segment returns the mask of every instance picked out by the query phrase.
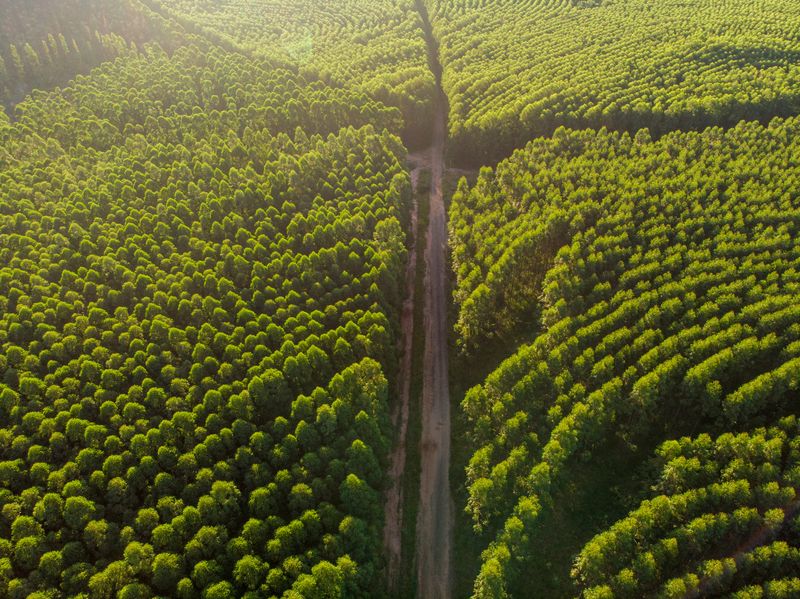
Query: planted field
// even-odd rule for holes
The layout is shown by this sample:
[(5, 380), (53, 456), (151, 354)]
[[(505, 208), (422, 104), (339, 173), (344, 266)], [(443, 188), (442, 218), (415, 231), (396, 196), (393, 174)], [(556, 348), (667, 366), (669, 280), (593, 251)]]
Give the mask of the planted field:
[(644, 131), (636, 135), (559, 130), (553, 138), (535, 141), (493, 171), (485, 170), (472, 190), (463, 185), (454, 199), (451, 228), (454, 262), (458, 275), (459, 333), (466, 347), (526, 322), (541, 329), (535, 341), (520, 348), (464, 400), (463, 407), (472, 424), (475, 451), (467, 471), (470, 499), (467, 507), (477, 528), (489, 537), (475, 596), (492, 597), (507, 591), (516, 596), (524, 583), (515, 565), (526, 558), (525, 548), (552, 496), (570, 476), (571, 465), (592, 459), (592, 449), (614, 436), (631, 445), (702, 431), (718, 434), (772, 424), (780, 414), (796, 413), (796, 365), (800, 327), (797, 299), (800, 253), (794, 240), (797, 233), (797, 120), (741, 125), (729, 130), (709, 129), (701, 133), (674, 133), (654, 143)]
[(187, 17), (206, 29), (223, 33), (253, 52), (285, 60), (330, 82), (357, 88), (390, 105), (399, 107), (407, 120), (408, 137), (418, 143), (427, 139), (426, 130), (432, 117), (432, 102), (435, 95), (434, 79), (428, 67), (426, 44), (414, 0), (350, 0), (332, 3), (321, 0), (230, 0), (226, 2), (211, 2), (203, 0), (181, 0), (163, 4), (169, 10)]
[(329, 89), (281, 69), (210, 47), (186, 47), (171, 56), (152, 46), (140, 55), (128, 55), (63, 90), (21, 103), (18, 123), (2, 128), (0, 215), (1, 248), (0, 397), (0, 595), (23, 598), (34, 593), (100, 596), (262, 596), (335, 592), (362, 596), (375, 582), (379, 565), (380, 501), (388, 437), (386, 373), (394, 368), (394, 333), (410, 186), (400, 142), (394, 135), (400, 115), (358, 94)]
[(698, 1), (594, 0), (482, 1), (466, 3), (456, 0), (428, 0), (435, 33), (440, 42), (445, 89), (451, 104), (451, 152), (456, 159), (476, 165), (502, 159), (537, 135), (549, 135), (560, 125), (571, 127), (607, 127), (632, 131), (645, 126), (656, 132), (736, 123), (741, 119), (768, 119), (774, 116), (795, 114), (800, 106), (798, 91), (800, 39), (800, 6), (789, 0), (747, 1)]
[(0, 598), (227, 598), (510, 597), (800, 597), (800, 515), (797, 420), (800, 352), (800, 4), (787, 0), (128, 0), (8, 0), (0, 5)]

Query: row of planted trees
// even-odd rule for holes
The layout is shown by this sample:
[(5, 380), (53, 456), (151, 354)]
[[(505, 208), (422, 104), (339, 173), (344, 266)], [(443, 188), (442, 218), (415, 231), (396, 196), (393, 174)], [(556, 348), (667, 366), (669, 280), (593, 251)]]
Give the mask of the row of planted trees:
[[(482, 348), (489, 337), (499, 341), (537, 313), (535, 342), (523, 346), (467, 395), (462, 405), (471, 423), (475, 452), (468, 465), (469, 511), (487, 544), (474, 592), (476, 597), (522, 596), (529, 543), (552, 500), (570, 480), (573, 468), (615, 437), (627, 445), (651, 444), (700, 429), (714, 435), (776, 424), (780, 414), (795, 414), (797, 359), (800, 337), (800, 312), (797, 308), (799, 249), (795, 241), (796, 119), (763, 126), (753, 123), (695, 133), (673, 133), (653, 142), (644, 131), (636, 135), (560, 129), (553, 138), (536, 140), (493, 170), (484, 170), (472, 189), (462, 184), (452, 203), (451, 242), (458, 281), (459, 334), (467, 349)], [(575, 567), (575, 590), (594, 596), (678, 596), (707, 590), (700, 558), (721, 552), (738, 565), (737, 549), (749, 538), (758, 547), (774, 541), (795, 552), (793, 470), (788, 466), (785, 479), (770, 470), (769, 491), (782, 499), (733, 505), (728, 515), (691, 514), (664, 556), (653, 548), (656, 564), (646, 563), (648, 545), (638, 541), (629, 556), (636, 564), (593, 579), (588, 565)], [(725, 578), (725, 589), (765, 584), (770, 581), (742, 563), (742, 573)], [(774, 571), (776, 589), (794, 587), (791, 561)], [(611, 559), (617, 550), (593, 543), (583, 550), (588, 559)], [(792, 424), (785, 435), (787, 447), (796, 442)], [(743, 457), (742, 468), (762, 468)], [(676, 465), (670, 461), (663, 476), (670, 477)], [(705, 472), (703, 465), (689, 464), (692, 472)], [(722, 469), (720, 484), (730, 480)], [(765, 528), (770, 534), (750, 536)], [(725, 572), (736, 570), (726, 561)]]
[(72, 78), (118, 56), (132, 51), (148, 42), (159, 42), (171, 50), (180, 44), (181, 33), (139, 0), (124, 0), (112, 3), (95, 0), (84, 2), (69, 0), (64, 2), (46, 1), (33, 4), (16, 0), (12, 0), (0, 6), (0, 104), (11, 107), (33, 90), (48, 89), (68, 83)]
[(658, 462), (662, 470), (652, 498), (587, 544), (576, 561), (573, 574), (584, 588), (586, 597), (640, 597), (646, 595), (673, 597), (702, 594), (726, 595), (740, 597), (790, 597), (800, 592), (800, 581), (796, 575), (800, 564), (797, 507), (799, 437), (796, 416), (791, 416), (776, 423), (774, 427), (738, 434), (726, 433), (715, 439), (707, 435), (667, 442), (658, 451)]
[(699, 129), (714, 125), (731, 126), (743, 119), (758, 119), (767, 122), (772, 116), (788, 116), (798, 113), (798, 22), (800, 15), (795, 4), (787, 0), (749, 1), (723, 4), (709, 0), (689, 4), (671, 0), (654, 4), (645, 0), (581, 2), (552, 1), (502, 2), (427, 1), (444, 68), (443, 84), (450, 103), (450, 156), (461, 163), (478, 166), (500, 161), (535, 136), (550, 135), (561, 125), (572, 128), (605, 127), (633, 132), (645, 126), (658, 135), (676, 129)]

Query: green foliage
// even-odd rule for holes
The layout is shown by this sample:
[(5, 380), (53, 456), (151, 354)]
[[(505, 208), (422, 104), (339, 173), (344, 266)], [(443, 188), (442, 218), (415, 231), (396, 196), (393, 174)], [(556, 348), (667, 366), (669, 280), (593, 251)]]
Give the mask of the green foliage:
[(742, 119), (761, 119), (796, 114), (800, 105), (797, 86), (800, 69), (798, 63), (800, 10), (792, 0), (745, 1), (617, 0), (578, 1), (573, 0), (501, 1), (427, 0), (444, 70), (443, 85), (450, 103), (450, 151), (457, 159), (477, 166), (501, 159), (536, 135), (549, 135), (559, 126), (609, 128), (634, 131), (643, 126), (658, 134), (675, 129), (700, 128), (711, 125), (734, 125)]
[(105, 2), (101, 0), (45, 0), (32, 4), (23, 0), (10, 0), (0, 5), (0, 104), (13, 104), (22, 100), (26, 94), (35, 89), (48, 89), (66, 83), (77, 74), (84, 73), (104, 62), (132, 52), (146, 43), (156, 41), (173, 50), (180, 43), (182, 35), (174, 26), (148, 9), (146, 5), (138, 0), (121, 0), (117, 2)]
[(223, 34), (255, 54), (279, 59), (298, 66), (302, 72), (313, 73), (324, 81), (364, 91), (371, 96), (402, 111), (406, 124), (403, 138), (414, 146), (428, 140), (435, 90), (434, 78), (428, 67), (426, 43), (414, 0), (349, 0), (332, 3), (325, 0), (294, 0), (276, 3), (263, 0), (237, 0), (220, 5), (202, 0), (160, 2), (165, 10), (213, 35)]
[[(388, 386), (397, 364), (395, 334), (401, 303), (410, 184), (402, 140), (420, 145), (429, 135), (436, 92), (418, 0), (11, 0), (0, 7), (0, 597), (345, 597), (375, 596), (382, 570), (379, 529), (388, 439)], [(653, 497), (587, 544), (573, 569), (576, 588), (587, 597), (798, 595), (797, 426), (793, 418), (800, 370), (799, 120), (738, 124), (743, 118), (766, 121), (798, 112), (799, 12), (794, 2), (645, 2), (644, 0), (428, 1), (450, 108), (450, 153), (477, 165), (545, 134), (493, 169), (482, 170), (475, 185), (461, 182), (451, 205), (451, 241), (459, 344), (470, 353), (524, 330), (535, 341), (516, 350), (463, 404), (476, 451), (468, 464), (468, 511), (487, 540), (474, 596), (494, 598), (525, 595), (522, 568), (542, 514), (577, 462), (611, 440), (635, 446), (662, 442)]]
[[(471, 423), (474, 453), (467, 470), (470, 515), (490, 539), (475, 588), (475, 596), (515, 595), (524, 584), (516, 567), (552, 495), (569, 477), (571, 463), (590, 459), (595, 448), (615, 436), (632, 445), (669, 439), (679, 432), (747, 430), (773, 422), (777, 414), (794, 413), (800, 329), (797, 228), (798, 120), (792, 119), (765, 126), (743, 123), (727, 131), (712, 127), (701, 133), (673, 133), (653, 142), (645, 130), (637, 134), (560, 130), (551, 138), (533, 142), (493, 170), (485, 169), (472, 189), (462, 183), (453, 201), (451, 226), (461, 342), (470, 352), (523, 326), (539, 332), (534, 342), (523, 346), (465, 398), (462, 405)], [(615, 596), (644, 596), (628, 578), (618, 580)], [(694, 588), (693, 578), (671, 582), (666, 594)], [(603, 597), (606, 581), (599, 581), (590, 594)], [(758, 518), (773, 517), (760, 510)]]
[(174, 590), (181, 577), (183, 569), (180, 556), (173, 553), (162, 553), (155, 556), (152, 568), (153, 573), (152, 577), (152, 581), (155, 588), (163, 592), (170, 592)]
[[(102, 65), (62, 90), (35, 94), (16, 106), (14, 123), (3, 122), (0, 152), (0, 529), (0, 596), (201, 597), (280, 596), (298, 586), (318, 596), (366, 596), (379, 584), (379, 504), (388, 442), (387, 379), (395, 364), (393, 330), (401, 299), (394, 291), (405, 267), (403, 232), (410, 196), (400, 113), (355, 89), (328, 86), (264, 58), (252, 58), (187, 34), (178, 48), (147, 44)], [(346, 480), (358, 479), (353, 506)]]
[(738, 434), (726, 434), (713, 441), (708, 435), (667, 442), (658, 450), (662, 474), (655, 487), (656, 495), (587, 544), (576, 561), (573, 574), (588, 597), (610, 592), (616, 597), (669, 596), (703, 593), (716, 595), (768, 591), (771, 585), (787, 584), (789, 589), (797, 590), (796, 576), (800, 563), (800, 540), (797, 535), (797, 490), (800, 440), (796, 418), (791, 416), (773, 428)]

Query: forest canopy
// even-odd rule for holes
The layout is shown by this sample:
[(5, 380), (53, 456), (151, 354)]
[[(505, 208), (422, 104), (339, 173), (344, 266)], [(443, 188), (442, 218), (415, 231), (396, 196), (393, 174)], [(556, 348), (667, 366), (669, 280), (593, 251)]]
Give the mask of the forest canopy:
[(455, 159), (477, 166), (502, 159), (537, 135), (550, 135), (558, 126), (608, 128), (632, 131), (645, 127), (656, 135), (674, 129), (699, 129), (713, 125), (734, 125), (743, 119), (768, 121), (771, 117), (795, 115), (800, 107), (798, 52), (800, 48), (800, 6), (791, 0), (768, 0), (764, 2), (704, 0), (685, 2), (681, 0), (553, 0), (493, 1), (427, 0), (444, 67), (444, 88), (450, 103), (450, 151)]
[(400, 298), (395, 283), (404, 261), (409, 190), (399, 113), (360, 92), (332, 88), (262, 59), (243, 56), (190, 36), (171, 55), (156, 43), (129, 50), (61, 90), (36, 94), (16, 106), (14, 124), (5, 122), (0, 157), (0, 372), (0, 596), (180, 597), (297, 596), (369, 596), (379, 568), (380, 495), (388, 441), (388, 381), (394, 368), (394, 324)]
[[(611, 438), (633, 447), (700, 431), (715, 435), (777, 425), (780, 415), (796, 415), (800, 311), (797, 303), (800, 250), (797, 245), (798, 119), (775, 120), (767, 127), (747, 122), (730, 129), (711, 128), (699, 133), (676, 132), (654, 141), (645, 129), (635, 134), (559, 129), (553, 137), (534, 141), (494, 169), (484, 169), (474, 187), (461, 182), (451, 210), (451, 247), (458, 280), (455, 295), (459, 307), (458, 330), (463, 346), (471, 351), (524, 326), (536, 333), (534, 342), (522, 345), (479, 385), (468, 391), (462, 405), (471, 425), (472, 456), (467, 469), (468, 509), (476, 529), (488, 540), (474, 597), (521, 596), (530, 539), (577, 467), (608, 451)], [(670, 568), (686, 567), (687, 578), (674, 582), (660, 568), (657, 575), (617, 570), (622, 579), (595, 577), (580, 561), (575, 571), (578, 581), (593, 588), (588, 597), (648, 596), (657, 580), (690, 593), (702, 587), (701, 578), (689, 576), (704, 550), (670, 556)], [(783, 495), (788, 531), (770, 536), (796, 548), (795, 489), (774, 473)], [(777, 528), (777, 504), (741, 504), (751, 510), (750, 531), (766, 518)], [(721, 532), (713, 549), (732, 557), (738, 545)], [(696, 542), (691, 530), (679, 539), (678, 551)], [(582, 555), (596, 555), (596, 541)], [(748, 585), (762, 579), (743, 577)]]
[(0, 598), (332, 599), (386, 596), (561, 597), (800, 597), (800, 440), (797, 403), (800, 380), (800, 4), (787, 0), (228, 0), (8, 0), (0, 4)]

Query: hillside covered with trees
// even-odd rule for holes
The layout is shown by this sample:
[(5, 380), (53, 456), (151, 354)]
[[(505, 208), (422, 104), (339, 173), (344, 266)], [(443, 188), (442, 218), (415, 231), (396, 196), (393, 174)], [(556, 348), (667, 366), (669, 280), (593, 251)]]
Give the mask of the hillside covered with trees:
[(433, 116), (432, 104), (436, 93), (434, 77), (428, 67), (426, 42), (415, 0), (349, 0), (332, 3), (319, 0), (238, 0), (222, 3), (206, 0), (179, 0), (170, 2), (159, 0), (166, 10), (202, 27), (204, 31), (220, 32), (251, 52), (287, 62), (326, 81), (362, 90), (386, 104), (400, 108), (408, 123), (404, 137), (413, 145), (429, 143), (429, 124)]

